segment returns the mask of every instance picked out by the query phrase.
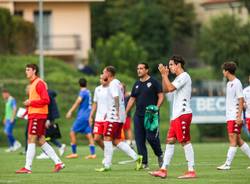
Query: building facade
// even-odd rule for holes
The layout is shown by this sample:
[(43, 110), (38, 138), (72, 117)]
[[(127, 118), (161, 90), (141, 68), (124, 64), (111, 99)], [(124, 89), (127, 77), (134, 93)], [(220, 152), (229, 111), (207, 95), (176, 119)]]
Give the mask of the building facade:
[(187, 4), (188, 3), (193, 3), (195, 11), (196, 12), (198, 21), (203, 24), (209, 22), (209, 21), (212, 17), (219, 16), (223, 14), (233, 14), (238, 16), (242, 18), (242, 20), (246, 22), (248, 19), (248, 12), (240, 0), (185, 0)]
[[(91, 20), (90, 3), (95, 2), (102, 2), (105, 0), (43, 0), (43, 24), (44, 54), (48, 56), (52, 56), (61, 57), (67, 60), (87, 60), (89, 51), (91, 47)], [(26, 20), (34, 23), (37, 29), (39, 25), (39, 13), (38, 11), (39, 7), (38, 0), (0, 0), (0, 6), (6, 8), (10, 10), (12, 14), (23, 17)], [(40, 52), (37, 49), (36, 53)]]

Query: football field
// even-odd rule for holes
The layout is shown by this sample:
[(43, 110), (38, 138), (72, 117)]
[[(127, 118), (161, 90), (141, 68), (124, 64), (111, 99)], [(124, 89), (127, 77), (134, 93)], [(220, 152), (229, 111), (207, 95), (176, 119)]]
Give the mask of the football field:
[[(4, 148), (0, 148), (0, 183), (9, 184), (7, 183), (33, 184), (72, 183), (97, 184), (121, 184), (134, 183), (151, 184), (166, 183), (170, 184), (179, 183), (208, 184), (216, 183), (217, 184), (246, 184), (250, 182), (250, 170), (246, 170), (250, 164), (250, 160), (238, 149), (236, 156), (233, 162), (231, 170), (227, 171), (217, 171), (216, 167), (225, 161), (228, 145), (227, 143), (205, 143), (201, 144), (194, 144), (197, 177), (196, 179), (184, 180), (177, 179), (187, 168), (183, 150), (180, 145), (176, 146), (174, 157), (168, 172), (168, 177), (165, 179), (156, 178), (149, 175), (148, 171), (154, 170), (158, 168), (157, 164), (157, 160), (149, 148), (149, 162), (150, 170), (145, 170), (135, 171), (134, 168), (135, 164), (131, 163), (123, 165), (118, 164), (119, 161), (130, 160), (125, 154), (118, 150), (114, 152), (112, 170), (108, 172), (98, 173), (100, 172), (95, 172), (95, 168), (100, 168), (103, 154), (101, 150), (97, 148), (97, 159), (93, 160), (85, 160), (84, 157), (89, 151), (87, 146), (82, 146), (78, 148), (79, 158), (70, 160), (63, 158), (63, 160), (67, 166), (59, 173), (52, 173), (53, 166), (53, 162), (49, 160), (34, 160), (33, 165), (32, 174), (24, 175), (16, 175), (14, 171), (24, 166), (25, 156), (18, 153), (20, 152), (10, 153), (5, 153)], [(70, 147), (68, 147), (66, 153), (70, 153)], [(37, 149), (37, 153), (40, 153), (40, 149)]]

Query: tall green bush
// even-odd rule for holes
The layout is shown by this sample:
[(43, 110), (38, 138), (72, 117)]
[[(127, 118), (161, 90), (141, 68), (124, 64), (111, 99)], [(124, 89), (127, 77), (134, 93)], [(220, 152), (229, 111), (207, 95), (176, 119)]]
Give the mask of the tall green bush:
[(12, 17), (9, 10), (8, 10), (4, 8), (0, 8), (0, 53), (10, 53), (12, 49), (11, 37), (12, 31)]
[(0, 54), (30, 54), (34, 52), (36, 44), (36, 33), (34, 24), (30, 22), (26, 21), (19, 17), (16, 17), (11, 15), (9, 10), (4, 8), (0, 8)]
[(129, 75), (135, 76), (136, 72), (136, 67), (137, 63), (144, 61), (144, 63), (147, 59), (148, 54), (147, 53), (144, 49), (136, 44), (132, 38), (132, 37), (124, 33), (118, 33), (115, 35), (110, 37), (110, 39), (106, 40), (102, 39), (98, 39), (97, 43), (96, 44), (96, 49), (91, 51), (90, 56), (90, 61), (91, 65), (95, 64), (97, 69), (100, 70), (97, 72), (100, 72), (104, 67), (108, 65), (112, 65), (116, 67), (119, 72), (125, 73)]
[(249, 59), (250, 45), (250, 23), (244, 24), (241, 19), (235, 16), (231, 15), (224, 15), (222, 16), (213, 18), (210, 23), (202, 28), (199, 42), (200, 54), (201, 58), (208, 64), (212, 66), (215, 72), (218, 75), (222, 76), (221, 71), (221, 66), (223, 62), (228, 61), (233, 61), (237, 62), (239, 66), (237, 75), (242, 79), (244, 79), (249, 75), (250, 71)]
[(14, 17), (12, 18), (13, 22), (12, 32), (12, 36), (11, 40), (14, 46), (13, 52), (16, 54), (29, 54), (33, 53), (36, 47), (36, 32), (34, 24), (30, 22), (26, 21), (19, 17)]

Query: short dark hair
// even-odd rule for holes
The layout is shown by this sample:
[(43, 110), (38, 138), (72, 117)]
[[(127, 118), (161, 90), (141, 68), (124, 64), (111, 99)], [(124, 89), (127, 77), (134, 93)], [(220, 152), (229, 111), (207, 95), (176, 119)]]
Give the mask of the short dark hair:
[(104, 68), (109, 72), (109, 74), (110, 72), (112, 76), (115, 76), (116, 72), (116, 70), (114, 66), (108, 66)]
[(2, 93), (10, 93), (8, 89), (4, 88), (2, 89)]
[(229, 73), (234, 75), (236, 71), (237, 67), (236, 63), (232, 61), (227, 61), (229, 62), (224, 62), (222, 66), (222, 69), (229, 72)]
[(149, 69), (149, 67), (148, 63), (142, 62), (137, 64), (140, 65), (144, 65), (145, 69)]
[(176, 65), (179, 63), (180, 63), (182, 68), (184, 69), (185, 62), (184, 58), (178, 55), (174, 55), (168, 60), (173, 60)]
[(81, 78), (80, 77), (79, 82), (80, 87), (86, 87), (87, 85), (87, 80), (85, 78)]
[(37, 76), (39, 72), (39, 68), (36, 64), (30, 63), (32, 64), (28, 64), (27, 63), (26, 68), (31, 68), (36, 71), (35, 73)]

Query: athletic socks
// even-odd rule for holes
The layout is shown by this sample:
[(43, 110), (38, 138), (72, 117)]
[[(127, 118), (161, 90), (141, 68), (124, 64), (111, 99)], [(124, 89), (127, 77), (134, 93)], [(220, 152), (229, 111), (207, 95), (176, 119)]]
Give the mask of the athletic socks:
[(138, 155), (137, 154), (128, 144), (124, 142), (120, 142), (121, 143), (117, 144), (117, 147), (124, 152), (134, 160), (137, 160), (138, 159)]
[(32, 162), (34, 158), (36, 149), (36, 147), (35, 143), (29, 143), (28, 146), (26, 154), (26, 161), (25, 168), (29, 170), (31, 170), (32, 166)]
[(234, 147), (230, 146), (227, 153), (227, 158), (225, 164), (229, 166), (230, 166), (235, 155), (237, 150), (237, 147)]
[(14, 145), (15, 139), (13, 135), (12, 134), (8, 134), (7, 136), (10, 148), (11, 147), (15, 146)]
[(248, 156), (249, 159), (250, 157), (250, 149), (247, 143), (244, 142), (244, 143), (240, 148), (242, 151), (243, 152)]
[(56, 147), (61, 148), (62, 144), (56, 139), (51, 139), (50, 142), (54, 144)]
[(50, 157), (48, 158), (51, 158), (54, 162), (56, 164), (62, 163), (62, 162), (55, 152), (53, 148), (46, 142), (41, 146), (41, 147), (44, 152)]
[(188, 144), (187, 144), (183, 146), (185, 154), (185, 157), (188, 163), (188, 171), (194, 171), (194, 153), (193, 148), (191, 143), (190, 143)]
[(89, 145), (90, 154), (93, 155), (95, 155), (95, 146), (93, 145)]
[(110, 168), (111, 166), (112, 161), (113, 149), (112, 141), (104, 141), (104, 167), (106, 168)]
[(71, 149), (73, 154), (76, 154), (77, 150), (77, 145), (75, 144), (71, 144)]
[(169, 165), (173, 156), (174, 152), (174, 146), (176, 145), (172, 144), (166, 144), (165, 152), (164, 154), (163, 163), (161, 167), (161, 169), (166, 169)]

